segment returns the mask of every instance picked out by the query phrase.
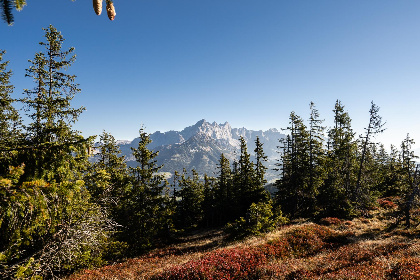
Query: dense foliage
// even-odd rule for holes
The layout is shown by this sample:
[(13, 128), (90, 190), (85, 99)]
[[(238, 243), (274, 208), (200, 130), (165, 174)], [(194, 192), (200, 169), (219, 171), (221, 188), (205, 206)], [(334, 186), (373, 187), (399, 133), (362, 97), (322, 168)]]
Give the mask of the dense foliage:
[(415, 164), (416, 157), (411, 149), (413, 141), (408, 135), (401, 145), (401, 151), (392, 146), (389, 154), (383, 146), (373, 141), (374, 136), (384, 130), (381, 118), (378, 114), (379, 107), (372, 102), (370, 111), (370, 118), (365, 135), (356, 138), (351, 126), (351, 119), (341, 103), (337, 100), (334, 110), (334, 126), (328, 129), (326, 135), (317, 111), (312, 102), (309, 124), (305, 125), (304, 120), (292, 111), (287, 129), (290, 133), (281, 141), (281, 158), (279, 164), (281, 176), (276, 183), (277, 189), (276, 200), (286, 214), (291, 217), (324, 217), (328, 216), (343, 217), (352, 217), (362, 215), (370, 208), (375, 205), (377, 198), (393, 195), (405, 197), (401, 210), (406, 213), (406, 225), (410, 225), (410, 212), (414, 205), (418, 204), (419, 195), (418, 184), (418, 171)]

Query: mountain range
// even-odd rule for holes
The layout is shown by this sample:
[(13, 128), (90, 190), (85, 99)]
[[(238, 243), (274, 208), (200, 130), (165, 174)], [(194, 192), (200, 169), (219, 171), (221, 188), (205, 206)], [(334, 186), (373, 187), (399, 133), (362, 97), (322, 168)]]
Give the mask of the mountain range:
[[(155, 132), (150, 135), (152, 142), (148, 147), (151, 150), (160, 151), (156, 159), (159, 165), (163, 165), (162, 171), (172, 174), (176, 171), (181, 172), (184, 168), (188, 171), (195, 169), (201, 177), (205, 174), (212, 176), (217, 176), (217, 166), (222, 153), (229, 159), (231, 163), (239, 158), (240, 152), (240, 137), (243, 136), (247, 144), (248, 151), (251, 155), (251, 159), (254, 160), (255, 141), (257, 136), (263, 144), (263, 148), (265, 153), (268, 158), (266, 165), (268, 167), (266, 178), (269, 182), (278, 178), (278, 172), (274, 171), (275, 165), (279, 157), (278, 153), (279, 139), (286, 137), (276, 129), (262, 130), (256, 131), (243, 128), (232, 128), (228, 122), (222, 124), (210, 123), (203, 119), (191, 126), (185, 128), (181, 131)], [(118, 141), (122, 153), (126, 158), (128, 166), (136, 166), (136, 162), (131, 152), (131, 148), (137, 148), (139, 141), (139, 137), (131, 141)]]

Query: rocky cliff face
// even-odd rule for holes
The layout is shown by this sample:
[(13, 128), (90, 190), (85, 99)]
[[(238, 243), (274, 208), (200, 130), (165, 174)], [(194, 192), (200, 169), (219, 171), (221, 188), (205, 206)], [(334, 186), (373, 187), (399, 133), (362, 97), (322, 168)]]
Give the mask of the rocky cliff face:
[[(266, 165), (269, 169), (267, 171), (267, 180), (271, 181), (278, 177), (278, 174), (272, 170), (274, 168), (278, 158), (277, 148), (280, 139), (285, 136), (276, 129), (272, 129), (265, 131), (255, 131), (244, 128), (231, 128), (230, 124), (226, 122), (224, 124), (210, 123), (205, 120), (200, 120), (199, 122), (180, 131), (156, 132), (150, 135), (152, 142), (149, 146), (149, 149), (160, 151), (157, 158), (158, 164), (163, 165), (162, 171), (173, 173), (176, 171), (182, 172), (183, 167), (188, 171), (194, 169), (201, 175), (217, 176), (217, 166), (222, 152), (232, 162), (239, 157), (240, 149), (240, 136), (244, 137), (247, 143), (248, 151), (252, 157), (255, 146), (254, 140), (258, 136), (263, 144), (264, 151), (268, 158)], [(131, 154), (131, 147), (137, 147), (139, 139), (135, 139), (130, 142), (121, 142), (120, 146), (122, 152), (126, 157), (129, 166), (135, 166), (136, 162)]]

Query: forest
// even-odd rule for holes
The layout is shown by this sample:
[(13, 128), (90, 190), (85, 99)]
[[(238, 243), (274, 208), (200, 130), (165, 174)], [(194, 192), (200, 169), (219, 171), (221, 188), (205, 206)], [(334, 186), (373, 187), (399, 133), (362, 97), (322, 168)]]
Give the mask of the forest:
[[(321, 221), (332, 217), (337, 219), (370, 218), (369, 210), (391, 197), (396, 204), (393, 212), (397, 224), (407, 229), (419, 226), (419, 172), (412, 146), (415, 141), (407, 134), (399, 146), (391, 146), (389, 150), (374, 140), (386, 127), (379, 113), (379, 106), (372, 102), (365, 130), (359, 137), (352, 128), (350, 115), (338, 99), (333, 109), (333, 127), (326, 128), (314, 103), (310, 103), (308, 121), (291, 111), (285, 138), (279, 140), (278, 179), (271, 188), (273, 192), (266, 191), (266, 158), (260, 138), (255, 139), (255, 160), (252, 161), (244, 139), (240, 138), (241, 146), (237, 160), (231, 162), (221, 154), (216, 177), (201, 176), (194, 170), (181, 170), (168, 180), (161, 173), (155, 159), (159, 151), (148, 150), (150, 139), (143, 127), (139, 129), (139, 145), (131, 151), (139, 165), (128, 168), (116, 142), (116, 138), (104, 131), (95, 145), (96, 136), (84, 137), (72, 127), (86, 108), (72, 108), (72, 99), (81, 92), (75, 75), (68, 73), (76, 58), (73, 48), (63, 49), (64, 37), (51, 25), (44, 29), (45, 37), (40, 44), (44, 49), (31, 60), (25, 76), (33, 81), (33, 88), (24, 90), (22, 99), (12, 98), (14, 87), (10, 82), (12, 71), (8, 67), (6, 50), (0, 51), (0, 279), (51, 279), (63, 277), (81, 269), (97, 267), (130, 257), (136, 257), (171, 243), (193, 231), (204, 229), (223, 229), (228, 240), (242, 240), (247, 237), (268, 232), (299, 218)], [(332, 234), (313, 228), (319, 236)], [(97, 160), (93, 162), (88, 160), (94, 152)], [(243, 276), (231, 279), (259, 279)], [(244, 251), (237, 254), (249, 254)]]

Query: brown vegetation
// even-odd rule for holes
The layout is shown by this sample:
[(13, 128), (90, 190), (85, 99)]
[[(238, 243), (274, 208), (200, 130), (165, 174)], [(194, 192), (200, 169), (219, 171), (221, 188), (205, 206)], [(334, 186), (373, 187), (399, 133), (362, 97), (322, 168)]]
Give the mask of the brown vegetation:
[(396, 219), (392, 218), (392, 208), (387, 203), (380, 203), (380, 208), (370, 212), (371, 218), (359, 218), (348, 221), (331, 218), (322, 219), (319, 224), (307, 222), (282, 227), (273, 232), (257, 237), (252, 237), (240, 242), (225, 243), (222, 231), (214, 231), (197, 233), (186, 238), (179, 243), (162, 249), (155, 250), (144, 256), (94, 270), (85, 270), (71, 276), (68, 280), (91, 279), (285, 279), (420, 279), (420, 229), (403, 229), (395, 224)]

